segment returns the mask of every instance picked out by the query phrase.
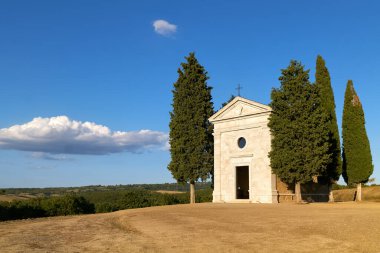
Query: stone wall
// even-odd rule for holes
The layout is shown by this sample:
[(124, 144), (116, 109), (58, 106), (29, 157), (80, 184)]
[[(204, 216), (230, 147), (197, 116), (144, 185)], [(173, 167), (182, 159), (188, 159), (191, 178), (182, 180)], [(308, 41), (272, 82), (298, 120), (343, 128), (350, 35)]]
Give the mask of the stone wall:
[[(321, 184), (313, 182), (310, 182), (305, 184), (301, 184), (301, 188), (302, 200), (309, 202), (326, 202), (330, 199), (328, 197), (329, 193), (328, 184)], [(283, 182), (277, 177), (276, 180), (276, 185), (279, 196), (278, 199), (279, 203), (290, 202), (295, 202), (294, 189), (294, 184), (289, 185)]]

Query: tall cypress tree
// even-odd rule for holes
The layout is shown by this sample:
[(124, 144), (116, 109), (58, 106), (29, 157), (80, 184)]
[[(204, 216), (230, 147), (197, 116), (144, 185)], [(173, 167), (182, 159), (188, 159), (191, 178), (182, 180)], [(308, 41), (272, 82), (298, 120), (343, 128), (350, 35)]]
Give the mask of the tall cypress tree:
[(271, 143), (272, 148), (269, 155), (272, 169), (275, 174), (283, 181), (289, 184), (295, 184), (296, 196), (297, 202), (301, 202), (300, 184), (312, 181), (316, 177), (326, 173), (327, 166), (331, 161), (331, 156), (328, 152), (330, 145), (328, 137), (329, 128), (327, 115), (322, 107), (317, 88), (309, 82), (309, 71), (304, 69), (303, 65), (296, 61), (291, 61), (289, 67), (282, 70), (282, 74), (279, 79), (281, 83), (280, 88), (272, 90), (270, 107), (272, 107), (272, 112), (269, 119), (269, 125), (273, 139)]
[(223, 103), (222, 102), (221, 108), (223, 108), (225, 106), (235, 98), (237, 96), (232, 95), (231, 96), (228, 101), (227, 101)]
[(361, 184), (367, 182), (373, 171), (373, 167), (369, 141), (367, 135), (365, 127), (365, 120), (362, 105), (356, 92), (353, 85), (353, 81), (349, 80), (346, 87), (344, 105), (342, 126), (343, 142), (343, 178), (348, 185), (357, 185), (357, 193), (356, 200), (361, 201)]
[(336, 117), (334, 96), (329, 72), (325, 65), (324, 59), (319, 55), (317, 57), (316, 64), (315, 85), (317, 86), (322, 106), (327, 114), (329, 119), (328, 123), (329, 127), (329, 134), (328, 134), (331, 145), (328, 153), (332, 154), (331, 161), (327, 166), (326, 175), (321, 175), (321, 179), (329, 184), (330, 192), (330, 201), (333, 201), (333, 198), (331, 188), (331, 183), (338, 180), (342, 172), (342, 165), (340, 145), (340, 140), (337, 121)]
[(170, 134), (169, 138), (171, 157), (171, 161), (168, 167), (175, 179), (179, 182), (186, 182), (190, 183), (190, 203), (195, 203), (195, 184), (199, 179), (206, 180), (212, 172), (213, 168), (213, 137), (212, 135), (213, 127), (208, 119), (214, 113), (211, 92), (211, 87), (207, 85), (208, 76), (203, 66), (201, 66), (196, 58), (194, 53), (190, 53), (186, 58), (186, 62), (181, 64), (182, 69), (178, 68), (178, 80), (174, 83), (173, 96), (173, 109), (170, 115), (171, 119), (170, 124)]

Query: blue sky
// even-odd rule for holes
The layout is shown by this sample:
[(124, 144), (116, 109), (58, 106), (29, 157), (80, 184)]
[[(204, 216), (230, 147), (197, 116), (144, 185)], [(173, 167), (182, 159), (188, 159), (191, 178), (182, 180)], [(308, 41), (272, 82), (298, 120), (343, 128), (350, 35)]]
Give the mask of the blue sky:
[[(0, 1), (0, 127), (3, 135), (9, 137), (0, 151), (0, 187), (35, 187), (174, 182), (166, 167), (170, 159), (166, 146), (173, 84), (177, 77), (177, 69), (188, 53), (193, 51), (210, 76), (209, 85), (213, 86), (213, 98), (216, 109), (233, 94), (238, 83), (242, 85), (242, 96), (266, 104), (270, 102), (271, 88), (279, 86), (280, 69), (285, 68), (291, 59), (300, 60), (310, 71), (310, 79), (314, 81), (316, 55), (322, 54), (332, 77), (338, 120), (341, 126), (344, 91), (348, 79), (352, 79), (365, 111), (367, 132), (370, 140), (375, 170), (373, 175), (380, 183), (380, 134), (376, 126), (380, 124), (377, 101), (380, 96), (380, 19), (378, 15), (380, 4), (374, 1), (158, 1)], [(64, 149), (72, 141), (72, 148)], [(158, 19), (166, 22), (153, 24)]]

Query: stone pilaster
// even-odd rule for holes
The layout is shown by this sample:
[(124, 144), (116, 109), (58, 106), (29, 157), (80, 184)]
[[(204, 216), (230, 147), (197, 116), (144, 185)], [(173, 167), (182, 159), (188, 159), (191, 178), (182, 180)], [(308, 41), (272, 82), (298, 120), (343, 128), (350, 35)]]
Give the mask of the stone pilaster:
[(279, 194), (277, 188), (277, 176), (274, 174), (271, 175), (272, 192), (272, 203), (279, 203), (278, 197), (279, 199)]
[(214, 203), (222, 202), (221, 189), (221, 138), (221, 133), (218, 131), (214, 131), (214, 180), (213, 201)]

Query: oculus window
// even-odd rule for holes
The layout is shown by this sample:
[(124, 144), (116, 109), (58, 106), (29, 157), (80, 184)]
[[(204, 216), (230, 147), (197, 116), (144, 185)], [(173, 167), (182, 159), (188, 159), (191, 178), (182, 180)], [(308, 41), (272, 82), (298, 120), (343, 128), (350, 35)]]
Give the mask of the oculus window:
[(242, 149), (246, 146), (246, 139), (244, 137), (240, 137), (238, 140), (238, 146), (241, 150)]

